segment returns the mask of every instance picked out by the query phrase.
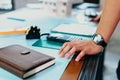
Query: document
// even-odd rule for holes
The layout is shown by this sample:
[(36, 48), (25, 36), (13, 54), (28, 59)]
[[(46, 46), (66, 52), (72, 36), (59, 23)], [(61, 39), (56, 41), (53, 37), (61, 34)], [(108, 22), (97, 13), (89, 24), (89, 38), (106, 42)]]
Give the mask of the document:
[(25, 23), (25, 19), (12, 17), (6, 17), (8, 18), (3, 17), (2, 19), (1, 17), (0, 24), (0, 35), (4, 35), (13, 34), (25, 34), (27, 30), (28, 26), (26, 21)]
[(93, 25), (81, 24), (74, 23), (70, 24), (61, 24), (52, 29), (51, 32), (63, 33), (68, 34), (80, 35), (87, 36), (92, 36), (95, 32), (97, 28), (97, 27)]

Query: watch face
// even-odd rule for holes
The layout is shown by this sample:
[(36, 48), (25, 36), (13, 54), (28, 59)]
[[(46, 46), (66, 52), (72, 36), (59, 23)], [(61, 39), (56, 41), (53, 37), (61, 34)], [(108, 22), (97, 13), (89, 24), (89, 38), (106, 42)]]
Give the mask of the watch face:
[(104, 47), (106, 47), (107, 43), (104, 41), (103, 37), (99, 34), (94, 34), (92, 39), (93, 41), (94, 42), (98, 45), (100, 45)]
[(96, 44), (98, 44), (103, 40), (101, 36), (99, 35), (95, 35), (93, 39)]

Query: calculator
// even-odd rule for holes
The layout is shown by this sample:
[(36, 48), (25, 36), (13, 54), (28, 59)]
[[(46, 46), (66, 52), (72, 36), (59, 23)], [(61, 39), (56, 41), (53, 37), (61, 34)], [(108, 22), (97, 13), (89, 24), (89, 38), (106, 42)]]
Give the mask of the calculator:
[(82, 40), (83, 38), (78, 36), (72, 35), (68, 35), (55, 33), (53, 33), (47, 36), (47, 40), (58, 42), (65, 43), (63, 42), (68, 42), (74, 40)]

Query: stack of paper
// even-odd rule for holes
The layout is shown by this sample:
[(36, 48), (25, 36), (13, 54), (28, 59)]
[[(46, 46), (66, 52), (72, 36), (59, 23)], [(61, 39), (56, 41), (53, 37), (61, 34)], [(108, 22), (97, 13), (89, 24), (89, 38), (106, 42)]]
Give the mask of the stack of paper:
[(92, 25), (82, 24), (72, 23), (74, 24), (61, 24), (51, 30), (53, 32), (63, 33), (72, 34), (81, 35), (90, 36), (94, 34), (96, 30), (97, 27)]

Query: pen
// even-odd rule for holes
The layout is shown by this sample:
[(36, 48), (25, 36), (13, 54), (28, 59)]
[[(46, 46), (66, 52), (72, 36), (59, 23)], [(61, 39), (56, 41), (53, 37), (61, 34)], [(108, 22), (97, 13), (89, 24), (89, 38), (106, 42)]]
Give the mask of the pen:
[(0, 31), (0, 35), (4, 35), (15, 34), (24, 34), (28, 31), (25, 29), (21, 30), (17, 30), (5, 31)]
[(17, 18), (12, 17), (8, 17), (7, 19), (12, 20), (21, 21), (25, 21), (25, 19)]

